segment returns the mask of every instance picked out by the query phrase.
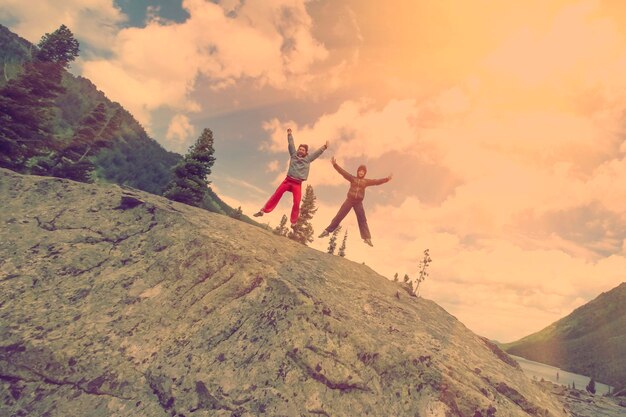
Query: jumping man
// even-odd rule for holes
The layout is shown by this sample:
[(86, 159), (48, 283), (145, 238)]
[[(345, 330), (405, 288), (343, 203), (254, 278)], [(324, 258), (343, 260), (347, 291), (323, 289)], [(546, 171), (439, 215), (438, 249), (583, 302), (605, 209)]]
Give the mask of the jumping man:
[(301, 193), (301, 185), (308, 177), (311, 162), (320, 156), (328, 147), (329, 143), (328, 141), (321, 147), (310, 154), (308, 152), (308, 145), (304, 144), (300, 144), (296, 152), (291, 129), (287, 130), (288, 136), (288, 148), (290, 155), (290, 161), (287, 175), (284, 181), (278, 187), (275, 192), (266, 203), (254, 216), (259, 217), (266, 213), (271, 212), (276, 206), (286, 191), (292, 192), (293, 198), (293, 204), (290, 217), (291, 227), (293, 228), (297, 221), (299, 216)]
[(369, 186), (384, 184), (392, 179), (392, 175), (381, 179), (365, 179), (367, 169), (365, 165), (360, 165), (357, 170), (357, 176), (351, 175), (337, 164), (334, 156), (331, 159), (333, 166), (344, 178), (350, 182), (350, 187), (346, 199), (333, 219), (330, 224), (319, 236), (319, 238), (326, 237), (336, 229), (351, 209), (354, 209), (358, 223), (361, 237), (368, 245), (373, 246), (369, 229), (362, 202), (365, 194), (365, 188)]

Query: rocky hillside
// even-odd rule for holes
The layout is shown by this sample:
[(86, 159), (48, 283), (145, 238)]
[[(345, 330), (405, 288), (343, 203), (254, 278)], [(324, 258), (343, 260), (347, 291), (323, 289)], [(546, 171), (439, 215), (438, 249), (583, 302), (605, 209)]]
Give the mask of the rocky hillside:
[(619, 387), (626, 387), (626, 282), (625, 282), (575, 310), (569, 315), (538, 332), (511, 343), (501, 346), (509, 353), (576, 373), (591, 376), (604, 383)]
[(366, 266), (314, 250), (248, 224), (118, 185), (92, 185), (47, 177), (25, 176), (0, 168), (0, 415), (7, 416), (267, 416), (450, 416), (467, 417), (566, 416), (562, 404), (527, 378), (511, 359), (491, 343), (470, 332), (464, 325), (431, 301), (410, 297), (397, 286)]
[(571, 417), (622, 417), (626, 416), (626, 400), (620, 397), (600, 395), (594, 395), (588, 392), (584, 389), (575, 389), (552, 383), (548, 381), (541, 381), (537, 383), (545, 390), (558, 397)]

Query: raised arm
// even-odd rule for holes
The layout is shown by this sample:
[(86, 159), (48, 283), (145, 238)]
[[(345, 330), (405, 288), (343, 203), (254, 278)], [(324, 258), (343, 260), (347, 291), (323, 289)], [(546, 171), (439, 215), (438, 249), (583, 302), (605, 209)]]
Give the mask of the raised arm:
[(336, 163), (336, 160), (333, 156), (331, 160), (333, 166), (346, 180), (351, 181), (355, 178)]
[(296, 153), (296, 149), (294, 144), (294, 140), (292, 135), (292, 131), (291, 128), (289, 128), (287, 129), (288, 137), (288, 149), (290, 156), (292, 156)]
[(307, 158), (309, 161), (310, 162), (311, 162), (318, 158), (328, 147), (329, 142), (327, 140), (326, 143), (321, 147), (308, 155)]

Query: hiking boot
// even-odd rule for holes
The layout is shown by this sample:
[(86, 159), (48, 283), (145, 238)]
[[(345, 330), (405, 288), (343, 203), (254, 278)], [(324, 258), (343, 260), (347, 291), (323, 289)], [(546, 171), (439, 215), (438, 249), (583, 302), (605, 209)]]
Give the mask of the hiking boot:
[(260, 217), (264, 215), (264, 212), (261, 210), (260, 210), (252, 215), (255, 217)]
[(369, 239), (364, 239), (364, 242), (370, 246), (373, 247), (373, 243), (372, 243), (371, 239), (367, 238)]
[(297, 223), (291, 223), (290, 227), (295, 230)]
[(325, 230), (317, 237), (319, 238), (323, 238), (329, 235), (329, 232), (326, 230)]

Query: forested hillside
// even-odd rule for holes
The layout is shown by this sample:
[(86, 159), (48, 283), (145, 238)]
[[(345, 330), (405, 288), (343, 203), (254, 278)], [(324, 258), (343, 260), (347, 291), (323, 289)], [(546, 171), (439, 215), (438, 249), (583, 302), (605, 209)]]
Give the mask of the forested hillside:
[(134, 187), (160, 195), (172, 177), (171, 168), (182, 158), (178, 154), (167, 151), (151, 138), (133, 116), (119, 104), (111, 101), (87, 79), (73, 76), (66, 69), (68, 63), (60, 59), (42, 59), (40, 49), (10, 31), (6, 27), (0, 26), (0, 58), (3, 69), (3, 76), (0, 81), (0, 166), (24, 173), (61, 176), (79, 180), (104, 180)]

